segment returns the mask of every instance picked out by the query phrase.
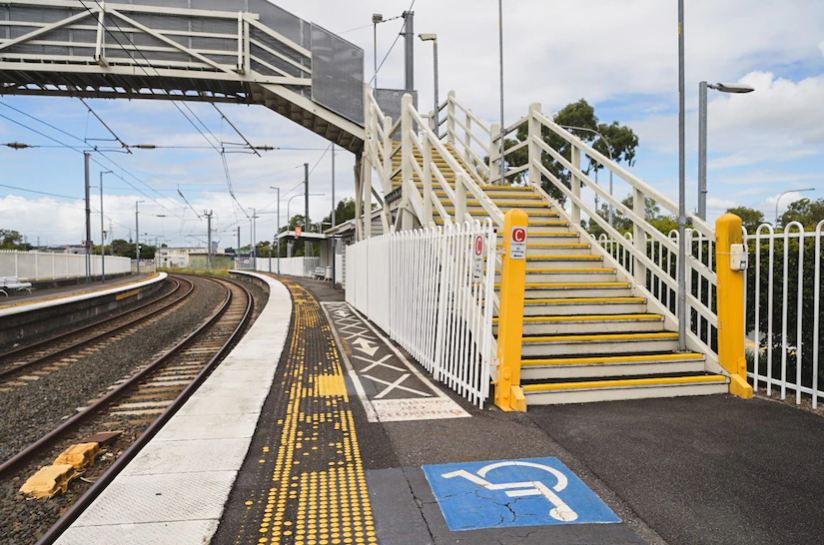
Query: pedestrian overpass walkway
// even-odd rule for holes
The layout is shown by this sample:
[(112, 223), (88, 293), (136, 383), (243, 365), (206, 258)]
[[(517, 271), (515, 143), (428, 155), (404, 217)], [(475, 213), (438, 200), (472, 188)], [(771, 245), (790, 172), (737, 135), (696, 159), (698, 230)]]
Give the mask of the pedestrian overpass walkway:
[(363, 51), (316, 24), (309, 23), (264, 0), (220, 0), (103, 2), (95, 0), (13, 0), (0, 4), (0, 94), (222, 102), (263, 105), (349, 151), (358, 152), (363, 144), (362, 114)]

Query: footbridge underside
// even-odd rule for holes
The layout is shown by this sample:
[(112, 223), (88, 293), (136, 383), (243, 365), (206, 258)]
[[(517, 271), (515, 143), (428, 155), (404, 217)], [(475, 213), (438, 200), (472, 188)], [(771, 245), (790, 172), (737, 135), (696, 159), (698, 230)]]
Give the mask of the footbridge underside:
[(227, 102), (263, 105), (352, 152), (359, 152), (363, 145), (363, 50), (318, 26), (302, 20), (264, 0), (164, 0), (161, 7), (154, 0), (135, 0), (131, 3), (106, 3), (95, 0), (0, 0), (0, 94)]

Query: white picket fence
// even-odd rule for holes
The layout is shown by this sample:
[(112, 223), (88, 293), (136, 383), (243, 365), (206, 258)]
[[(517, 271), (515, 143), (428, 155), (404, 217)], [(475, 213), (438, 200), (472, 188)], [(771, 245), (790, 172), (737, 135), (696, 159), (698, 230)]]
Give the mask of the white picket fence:
[[(316, 257), (299, 257), (295, 258), (280, 258), (280, 274), (289, 276), (312, 277), (315, 271), (320, 265), (320, 258)], [(278, 274), (278, 261), (275, 256), (270, 261), (269, 257), (258, 257), (253, 262), (252, 258), (240, 260), (236, 262), (236, 268), (243, 270), (255, 270), (259, 272)]]
[[(492, 332), (496, 234), (489, 220), (482, 224), (478, 222), (387, 234), (346, 247), (345, 268), (346, 301), (386, 332), (438, 380), (481, 408), (488, 398), (496, 345)], [(483, 248), (480, 258), (476, 261), (474, 247), (477, 237), (481, 237)]]
[[(0, 250), (0, 276), (7, 277), (16, 277), (22, 280), (34, 281), (86, 277), (86, 256), (82, 254), (69, 254), (33, 251), (29, 252), (24, 252), (12, 250)], [(125, 257), (105, 256), (105, 263), (106, 275), (123, 274), (131, 272), (131, 266), (130, 259)], [(96, 276), (101, 275), (102, 257), (98, 255), (93, 255), (91, 261), (91, 275)]]

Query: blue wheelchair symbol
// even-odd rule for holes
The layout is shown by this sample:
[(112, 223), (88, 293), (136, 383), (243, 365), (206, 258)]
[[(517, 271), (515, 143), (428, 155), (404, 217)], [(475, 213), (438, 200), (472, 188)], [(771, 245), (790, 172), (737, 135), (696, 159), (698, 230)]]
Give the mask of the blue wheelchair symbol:
[(584, 483), (556, 458), (423, 466), (424, 470), (450, 529), (454, 531), (475, 529), (577, 523), (617, 523), (621, 521)]

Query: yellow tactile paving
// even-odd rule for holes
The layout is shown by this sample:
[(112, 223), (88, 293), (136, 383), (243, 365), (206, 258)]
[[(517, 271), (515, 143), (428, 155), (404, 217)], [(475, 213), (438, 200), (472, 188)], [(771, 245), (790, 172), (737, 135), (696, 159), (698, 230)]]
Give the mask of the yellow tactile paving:
[[(292, 293), (295, 306), (294, 324), (288, 359), (281, 386), (281, 395), (288, 396), (285, 413), (276, 424), (281, 427), (278, 445), (265, 447), (260, 463), (266, 463), (266, 456), (276, 456), (267, 495), (258, 522), (258, 543), (306, 545), (371, 544), (377, 540), (356, 431), (343, 376), (343, 369), (330, 330), (319, 304), (309, 292), (294, 282), (282, 279)], [(247, 501), (247, 506), (251, 510), (256, 502)], [(250, 543), (239, 539), (238, 543)]]

